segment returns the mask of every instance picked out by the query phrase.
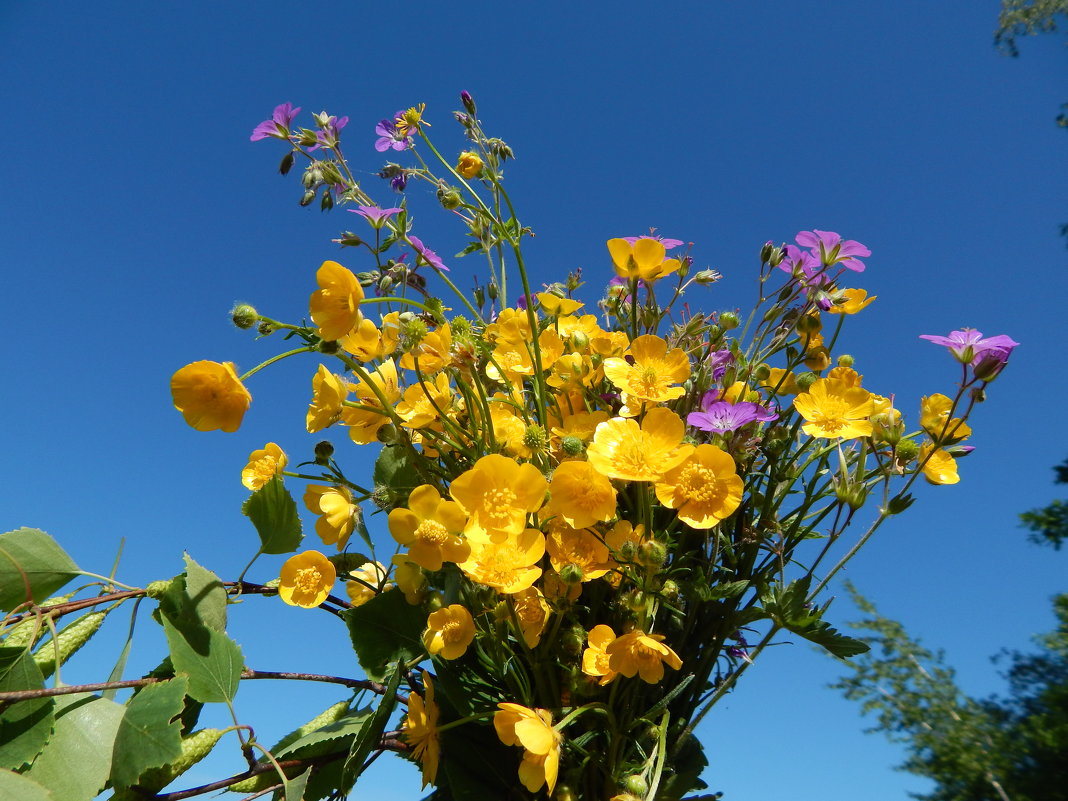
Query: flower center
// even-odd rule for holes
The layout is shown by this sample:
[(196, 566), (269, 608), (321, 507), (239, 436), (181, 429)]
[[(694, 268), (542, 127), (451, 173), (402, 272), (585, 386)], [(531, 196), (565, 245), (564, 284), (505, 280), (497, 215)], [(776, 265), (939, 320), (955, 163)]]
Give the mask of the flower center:
[(295, 589), (301, 593), (313, 595), (317, 594), (322, 583), (322, 577), (318, 569), (313, 567), (307, 567), (297, 571), (294, 581)]
[(698, 464), (691, 464), (682, 471), (677, 485), (688, 500), (701, 504), (718, 501), (722, 494), (716, 474), (708, 468)]
[(415, 532), (415, 536), (424, 542), (435, 545), (440, 545), (446, 542), (449, 538), (449, 533), (445, 526), (437, 521), (428, 519), (421, 522)]
[(517, 496), (510, 488), (496, 488), (485, 492), (483, 503), (484, 508), (492, 520), (498, 522), (508, 521), (516, 506)]

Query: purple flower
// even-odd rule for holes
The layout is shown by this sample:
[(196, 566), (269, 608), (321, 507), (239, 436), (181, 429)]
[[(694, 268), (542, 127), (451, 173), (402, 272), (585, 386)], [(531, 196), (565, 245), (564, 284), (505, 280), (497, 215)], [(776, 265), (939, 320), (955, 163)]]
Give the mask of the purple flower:
[(397, 111), (393, 119), (383, 119), (376, 126), (375, 131), (379, 136), (374, 148), (379, 152), (383, 152), (389, 149), (400, 151), (407, 149), (412, 143), (411, 133), (407, 132), (402, 134), (396, 127), (395, 119), (402, 115), (404, 111)]
[(442, 271), (448, 272), (449, 269), (443, 262), (439, 256), (432, 250), (424, 246), (421, 240), (414, 236), (409, 236), (408, 241), (419, 256), (435, 269)]
[(798, 271), (807, 278), (811, 279), (819, 273), (821, 266), (818, 256), (806, 251), (802, 251), (794, 245), (785, 245), (783, 260), (779, 263), (778, 268), (789, 274), (793, 274)]
[(289, 134), (289, 127), (296, 115), (300, 112), (300, 107), (294, 109), (289, 102), (276, 106), (271, 119), (263, 121), (255, 127), (250, 137), (250, 141), (256, 141), (271, 137), (286, 139)]
[(393, 208), (383, 209), (372, 206), (359, 206), (355, 209), (349, 209), (348, 211), (358, 214), (368, 220), (374, 229), (380, 229), (384, 223), (389, 217), (402, 211), (400, 208)]
[(320, 146), (331, 148), (335, 147), (339, 141), (340, 131), (348, 124), (349, 120), (347, 116), (339, 118), (332, 116), (326, 117), (325, 112), (319, 116), (320, 129), (316, 133), (316, 138), (319, 144), (311, 148), (312, 150), (316, 149)]
[(865, 271), (865, 264), (854, 257), (859, 256), (867, 257), (871, 255), (871, 251), (864, 245), (854, 240), (844, 240), (838, 233), (814, 229), (813, 231), (800, 231), (795, 238), (798, 245), (809, 248), (812, 253), (825, 268), (838, 264), (845, 268), (859, 272)]
[(709, 392), (702, 401), (702, 411), (690, 413), (687, 417), (688, 425), (706, 431), (717, 433), (726, 433), (736, 430), (749, 423), (757, 421), (768, 422), (778, 419), (778, 415), (755, 403), (749, 402), (732, 403), (713, 399), (716, 396)]
[(978, 330), (966, 328), (961, 330), (952, 331), (948, 336), (928, 335), (921, 335), (920, 338), (948, 348), (958, 361), (976, 366), (983, 360), (988, 358), (1004, 366), (1012, 352), (1019, 344), (1006, 335), (1001, 335), (985, 338)]
[(621, 237), (631, 245), (640, 239), (653, 239), (659, 241), (667, 251), (685, 244), (682, 240), (660, 237), (662, 236), (655, 236), (643, 235), (645, 236), (629, 237)]
[(526, 311), (531, 302), (530, 295), (523, 294), (517, 299), (516, 304), (516, 308), (523, 311)]
[(708, 361), (709, 365), (712, 369), (712, 376), (714, 380), (718, 382), (724, 375), (728, 366), (734, 362), (734, 358), (730, 350), (724, 349), (715, 352), (711, 354)]

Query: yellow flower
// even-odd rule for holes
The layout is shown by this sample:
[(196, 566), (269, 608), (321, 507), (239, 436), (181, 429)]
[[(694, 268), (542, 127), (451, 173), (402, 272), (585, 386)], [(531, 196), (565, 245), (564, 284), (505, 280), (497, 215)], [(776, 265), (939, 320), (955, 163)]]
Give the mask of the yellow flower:
[(382, 592), (392, 589), (395, 585), (387, 581), (387, 571), (384, 565), (378, 562), (366, 562), (359, 568), (351, 572), (353, 579), (346, 582), (346, 591), (353, 606), (359, 606), (367, 602)]
[(313, 550), (295, 555), (287, 560), (282, 566), (278, 591), (281, 598), (286, 604), (309, 608), (317, 607), (326, 600), (336, 579), (336, 571), (334, 565), (322, 554)]
[(654, 485), (657, 499), (666, 507), (678, 510), (678, 518), (693, 528), (704, 529), (712, 527), (733, 513), (740, 503), (743, 489), (743, 481), (737, 473), (734, 459), (719, 447), (709, 444), (701, 444), (686, 461), (665, 473), (661, 480)]
[(566, 581), (575, 582), (574, 576), (578, 576), (579, 581), (584, 582), (602, 577), (615, 566), (610, 556), (608, 546), (589, 530), (573, 528), (564, 522), (550, 524), (550, 531), (546, 541), (546, 546), (552, 566)]
[(617, 275), (624, 278), (639, 278), (650, 282), (678, 270), (681, 264), (678, 259), (666, 259), (666, 249), (660, 241), (646, 237), (636, 239), (632, 246), (626, 239), (618, 238), (608, 240), (607, 244)]
[(616, 514), (616, 491), (609, 480), (587, 462), (571, 461), (560, 464), (553, 474), (549, 487), (551, 497), (543, 516), (556, 515), (575, 528), (585, 528), (597, 522), (610, 520)]
[(368, 374), (368, 382), (361, 381), (354, 385), (349, 385), (354, 391), (360, 404), (369, 407), (360, 409), (349, 406), (342, 406), (341, 419), (348, 427), (350, 437), (356, 444), (367, 444), (375, 441), (378, 431), (391, 420), (371, 386), (376, 386), (389, 404), (394, 404), (401, 396), (396, 365), (392, 359), (387, 359), (375, 371)]
[(867, 297), (867, 292), (863, 289), (853, 289), (848, 288), (838, 291), (834, 305), (826, 311), (832, 313), (852, 315), (866, 308), (877, 296)]
[(418, 369), (424, 376), (437, 373), (449, 364), (451, 358), (452, 338), (451, 329), (448, 323), (445, 323), (433, 331), (428, 332), (410, 352), (403, 354), (400, 364), (402, 368), (414, 370)]
[(641, 425), (632, 419), (614, 418), (598, 425), (593, 440), (587, 451), (588, 462), (599, 472), (607, 478), (638, 481), (654, 481), (686, 459), (693, 450), (693, 446), (682, 442), (686, 427), (678, 415), (662, 406), (649, 411)]
[(359, 361), (363, 363), (369, 362), (392, 353), (392, 348), (387, 351), (388, 344), (384, 339), (377, 326), (369, 318), (362, 318), (350, 332), (338, 340), (340, 346), (347, 352), (351, 354)]
[(509, 456), (528, 457), (533, 453), (526, 443), (527, 424), (509, 407), (501, 403), (494, 402), (490, 408), (491, 420), (494, 436), (497, 442)]
[(402, 737), (412, 748), (412, 756), (420, 763), (422, 778), (422, 788), (435, 783), (440, 756), (440, 746), (437, 729), (439, 710), (435, 700), (435, 692), (429, 673), (423, 669), (422, 674), (425, 691), (425, 699), (416, 693), (409, 694), (407, 712), (402, 727)]
[(615, 357), (605, 359), (603, 365), (605, 376), (619, 389), (632, 399), (655, 403), (662, 403), (682, 396), (685, 391), (681, 386), (672, 386), (686, 380), (690, 375), (690, 363), (684, 351), (678, 347), (668, 351), (666, 340), (653, 335), (642, 335), (631, 341), (630, 350), (631, 360)]
[(411, 605), (417, 605), (422, 601), (426, 594), (428, 582), (420, 566), (409, 559), (406, 554), (396, 554), (392, 559), (392, 563), (395, 567), (394, 578), (397, 586), (404, 595), (407, 603)]
[[(549, 292), (535, 294), (541, 308), (546, 314), (556, 317), (563, 315), (570, 315), (582, 307), (584, 303), (573, 299), (561, 297)], [(562, 330), (561, 332), (562, 336), (567, 336)]]
[(337, 422), (342, 413), (343, 403), (348, 394), (348, 389), (345, 383), (337, 376), (329, 372), (325, 366), (320, 364), (312, 382), (313, 396), (306, 415), (306, 425), (308, 433), (315, 433)]
[(242, 484), (252, 491), (260, 489), (273, 477), (282, 473), (287, 463), (287, 456), (276, 443), (271, 442), (266, 444), (264, 448), (252, 452), (249, 457), (249, 462), (242, 472)]
[(551, 712), (543, 709), (532, 709), (513, 703), (498, 703), (499, 711), (494, 714), (494, 726), (500, 740), (504, 745), (520, 745), (526, 750), (519, 771), (520, 781), (529, 792), (537, 792), (544, 784), (549, 795), (553, 793), (558, 775), (562, 735), (553, 728)]
[(474, 178), (480, 174), (484, 166), (481, 157), (476, 153), (469, 151), (465, 151), (460, 154), (457, 167), (457, 171), (465, 178)]
[[(927, 481), (936, 485), (949, 485), (958, 483), (960, 479), (955, 459), (946, 450), (938, 449), (931, 453), (933, 445), (929, 443), (921, 448), (919, 459), (923, 466), (922, 470)], [(930, 459), (926, 457), (930, 454)]]
[(959, 418), (949, 418), (953, 405), (952, 399), (942, 394), (935, 394), (921, 398), (921, 427), (937, 442), (941, 445), (955, 444), (969, 437), (972, 432), (969, 426)]
[(408, 136), (415, 132), (423, 125), (430, 127), (430, 123), (423, 121), (422, 116), (425, 110), (426, 104), (421, 102), (418, 106), (413, 106), (397, 115), (394, 121), (395, 128), (399, 136)]
[[(542, 593), (536, 587), (530, 587), (517, 593), (510, 595), (515, 617), (519, 624), (524, 641), (529, 649), (537, 646), (548, 622), (552, 610)], [(498, 616), (508, 620), (512, 618), (505, 600), (498, 607)]]
[(404, 421), (407, 427), (418, 429), (437, 424), (440, 418), (438, 409), (447, 414), (453, 407), (453, 396), (448, 373), (438, 373), (435, 379), (413, 384), (404, 391), (403, 399), (397, 404), (396, 412)]
[(355, 328), (361, 320), (360, 304), (365, 296), (356, 276), (350, 271), (336, 262), (327, 260), (323, 262), (315, 277), (320, 289), (310, 296), (310, 316), (317, 326), (319, 335), (325, 340), (339, 340)]
[(796, 383), (796, 376), (784, 368), (770, 368), (768, 378), (761, 382), (761, 385), (768, 388), (776, 395), (797, 394), (800, 390)]
[(472, 548), (460, 536), (468, 518), (458, 503), (442, 500), (437, 490), (432, 485), (422, 485), (411, 492), (408, 502), (408, 508), (398, 508), (391, 511), (388, 517), (388, 526), (391, 534), (398, 543), (409, 547), (408, 558), (423, 568), (432, 571), (440, 570), (444, 561), (458, 563), (466, 561)]
[(598, 684), (602, 686), (612, 681), (619, 673), (610, 667), (610, 658), (606, 649), (616, 638), (615, 632), (611, 627), (602, 624), (596, 626), (589, 631), (587, 638), (588, 646), (583, 652), (581, 669), (584, 674), (598, 679)]
[(452, 604), (430, 614), (427, 621), (428, 627), (422, 636), (423, 643), (430, 655), (449, 660), (455, 659), (463, 655), (474, 638), (475, 630), (473, 619), (469, 611), (459, 604)]
[(320, 516), (316, 523), (316, 532), (325, 545), (336, 544), (339, 551), (343, 550), (354, 528), (354, 515), (358, 512), (358, 508), (352, 501), (352, 497), (348, 488), (341, 486), (331, 486), (309, 485), (306, 489), (303, 499), (308, 510)]
[(812, 384), (806, 393), (799, 394), (794, 400), (794, 407), (807, 422), (801, 427), (805, 433), (812, 437), (849, 439), (871, 436), (873, 428), (869, 417), (874, 411), (874, 402), (870, 393), (858, 387), (851, 387), (843, 382), (830, 379), (819, 379)]
[(171, 389), (174, 406), (183, 416), (188, 425), (199, 431), (221, 430), (232, 433), (240, 427), (243, 417), (251, 402), (251, 395), (238, 378), (232, 362), (220, 363), (206, 360), (192, 363), (178, 370), (171, 379)]
[(520, 592), (532, 586), (542, 574), (542, 569), (537, 564), (545, 553), (545, 537), (539, 529), (527, 528), (518, 535), (509, 535), (499, 542), (487, 541), (480, 537), (473, 539), (471, 556), (459, 566), (466, 575), (478, 583), (497, 589), (500, 593), (511, 594)]
[(624, 676), (632, 677), (637, 673), (643, 681), (653, 684), (657, 683), (663, 678), (665, 665), (677, 670), (681, 668), (682, 661), (671, 648), (663, 644), (664, 637), (660, 635), (649, 635), (637, 629), (618, 637), (606, 646), (606, 652), (609, 656), (609, 667)]
[(486, 536), (498, 542), (509, 536), (519, 535), (526, 527), (527, 516), (541, 508), (548, 483), (539, 470), (529, 463), (519, 464), (514, 459), (498, 454), (490, 454), (479, 459), (472, 468), (455, 479), (450, 486), (450, 494), (470, 517), (464, 532), (469, 535)]

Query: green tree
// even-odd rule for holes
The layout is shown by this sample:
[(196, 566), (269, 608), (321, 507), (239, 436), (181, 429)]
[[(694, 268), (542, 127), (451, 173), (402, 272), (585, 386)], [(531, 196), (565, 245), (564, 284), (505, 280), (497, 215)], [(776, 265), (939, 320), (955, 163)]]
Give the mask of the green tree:
[[(1060, 499), (1056, 499), (1045, 507), (1024, 512), (1020, 516), (1022, 523), (1030, 532), (1028, 540), (1036, 544), (1048, 544), (1058, 551), (1068, 538), (1068, 503)], [(1068, 484), (1068, 459), (1054, 468), (1056, 475), (1055, 484)]]

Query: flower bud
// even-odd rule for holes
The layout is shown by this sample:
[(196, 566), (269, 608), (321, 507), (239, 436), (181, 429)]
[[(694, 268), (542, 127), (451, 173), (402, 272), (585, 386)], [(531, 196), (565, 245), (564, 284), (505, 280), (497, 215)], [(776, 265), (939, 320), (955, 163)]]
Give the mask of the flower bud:
[(647, 566), (652, 567), (658, 567), (662, 566), (667, 557), (667, 550), (663, 543), (655, 540), (650, 540), (643, 543), (640, 547), (640, 561)]
[(378, 282), (378, 293), (381, 295), (388, 295), (389, 292), (393, 285), (393, 279), (389, 276), (385, 274)]
[(462, 103), (466, 111), (472, 115), (476, 115), (477, 113), (475, 101), (470, 93), (463, 89), (460, 94), (461, 103)]
[(719, 313), (718, 320), (719, 325), (724, 331), (736, 328), (740, 323), (739, 317), (735, 312), (729, 311)]
[(796, 384), (801, 391), (807, 391), (818, 378), (816, 374), (812, 372), (805, 372), (797, 375), (795, 379)]
[(585, 646), (587, 637), (586, 632), (580, 627), (576, 626), (563, 634), (561, 638), (561, 646), (565, 652), (574, 655), (581, 654)]
[(626, 792), (635, 796), (641, 799), (645, 797), (649, 789), (648, 784), (644, 778), (639, 774), (633, 774), (625, 778), (623, 782), (623, 787)]
[(784, 247), (780, 246), (771, 249), (767, 263), (772, 267), (777, 267), (781, 264), (785, 257)]
[(548, 442), (545, 431), (540, 425), (530, 425), (525, 431), (523, 437), (523, 445), (531, 450), (535, 452), (542, 452), (547, 448)]
[(503, 161), (509, 158), (514, 158), (514, 154), (511, 148), (504, 142), (500, 139), (496, 138), (486, 140), (486, 145), (487, 149)]
[(783, 312), (783, 307), (779, 305), (774, 305), (766, 311), (762, 318), (764, 322), (770, 322), (779, 318)]
[(853, 484), (844, 480), (843, 482), (836, 482), (835, 490), (838, 500), (846, 504), (855, 511), (861, 508), (866, 501), (868, 493), (867, 488), (861, 484)]
[(578, 565), (569, 562), (561, 567), (559, 574), (562, 581), (567, 584), (572, 585), (581, 583), (584, 577), (583, 570)]
[(282, 158), (277, 171), (282, 175), (288, 174), (295, 162), (295, 155), (293, 151), (291, 151)]
[(443, 594), (439, 591), (433, 591), (427, 594), (425, 602), (425, 607), (428, 611), (433, 612), (439, 610), (445, 605)]
[(486, 290), (489, 297), (492, 302), (498, 299), (499, 293), (499, 288), (495, 282), (490, 282), (487, 286)]
[(462, 196), (458, 188), (442, 184), (444, 185), (440, 185), (436, 193), (437, 198), (443, 208), (450, 210), (458, 208), (462, 203)]
[(322, 353), (330, 355), (338, 353), (340, 349), (339, 343), (335, 340), (321, 340), (318, 344), (317, 350)]
[(304, 207), (308, 206), (315, 199), (316, 193), (315, 189), (308, 189), (304, 194), (300, 201), (300, 205)]
[(804, 314), (799, 317), (795, 324), (796, 331), (801, 334), (808, 334), (819, 333), (822, 328), (822, 324), (818, 315), (814, 314)]
[(334, 453), (334, 447), (330, 441), (321, 441), (316, 444), (314, 449), (315, 459), (315, 463), (321, 465), (327, 465)]
[(258, 319), (258, 315), (255, 308), (248, 304), (236, 304), (231, 312), (231, 318), (235, 326), (243, 330), (251, 329), (256, 323)]
[(771, 372), (770, 364), (762, 363), (754, 367), (753, 374), (754, 379), (758, 382), (765, 382), (770, 378)]
[(321, 211), (328, 211), (333, 208), (334, 204), (332, 193), (327, 189), (322, 193), (320, 204)]
[(914, 440), (908, 439), (903, 439), (899, 441), (895, 450), (898, 459), (904, 463), (912, 462), (918, 455), (921, 447)]
[(706, 285), (714, 283), (722, 278), (721, 274), (717, 270), (705, 269), (697, 272), (694, 277), (695, 282), (701, 285)]
[(841, 367), (846, 367), (850, 368), (854, 366), (855, 361), (853, 356), (848, 354), (843, 354), (837, 357), (837, 365)]
[(565, 455), (572, 457), (577, 456), (583, 453), (585, 449), (585, 445), (579, 437), (572, 435), (566, 435), (561, 440), (561, 449)]
[(970, 392), (971, 400), (976, 403), (981, 403), (986, 401), (986, 394), (985, 389), (978, 387), (973, 387)]
[(764, 264), (769, 262), (775, 250), (773, 243), (769, 240), (761, 247), (760, 256), (761, 263)]
[(480, 286), (474, 288), (473, 293), (475, 305), (480, 308), (485, 305), (485, 290)]
[(677, 602), (681, 594), (680, 588), (677, 582), (669, 579), (663, 582), (661, 589), (661, 593), (668, 602), (673, 603)]
[(911, 494), (898, 495), (890, 499), (885, 510), (889, 515), (899, 514), (904, 511), (912, 505), (914, 498)]

